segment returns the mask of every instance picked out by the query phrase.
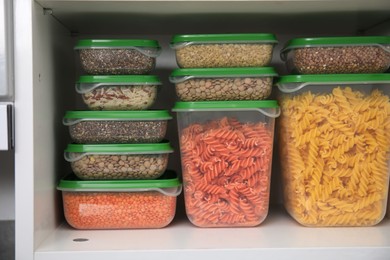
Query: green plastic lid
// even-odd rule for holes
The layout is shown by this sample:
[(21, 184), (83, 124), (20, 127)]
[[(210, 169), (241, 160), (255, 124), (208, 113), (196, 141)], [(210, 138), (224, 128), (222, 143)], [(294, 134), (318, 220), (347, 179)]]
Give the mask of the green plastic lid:
[(63, 125), (71, 125), (81, 121), (90, 120), (90, 121), (97, 120), (101, 121), (112, 120), (144, 121), (163, 120), (168, 120), (172, 119), (172, 117), (167, 110), (142, 110), (138, 111), (67, 111), (63, 119)]
[(160, 48), (159, 42), (155, 40), (137, 39), (82, 39), (81, 41), (80, 39), (74, 49), (78, 49), (99, 48), (118, 48), (139, 47), (156, 48)]
[(276, 100), (262, 100), (260, 101), (213, 101), (191, 102), (176, 102), (174, 107), (172, 110), (177, 112), (196, 111), (212, 111), (221, 110), (219, 111), (228, 110), (255, 110), (259, 108), (277, 108), (279, 107)]
[(69, 174), (62, 179), (60, 181), (57, 187), (58, 190), (65, 191), (90, 192), (117, 192), (148, 191), (157, 191), (161, 192), (166, 195), (171, 196), (178, 196), (181, 191), (181, 183), (174, 171), (167, 170), (162, 176), (157, 179), (149, 180), (81, 180), (73, 174)]
[(82, 75), (77, 82), (78, 83), (111, 83), (142, 84), (161, 84), (161, 81), (158, 76), (152, 75)]
[(152, 143), (130, 144), (68, 144), (67, 148), (65, 149), (65, 153), (108, 153), (106, 154), (115, 153), (138, 154), (150, 154), (171, 153), (174, 151), (168, 142), (164, 142), (160, 143)]
[(212, 43), (225, 42), (223, 43), (230, 42), (238, 43), (255, 42), (270, 43), (275, 44), (278, 42), (274, 34), (262, 33), (249, 33), (247, 34), (202, 34), (180, 35), (174, 35), (171, 40), (171, 47), (177, 44), (188, 43)]
[(252, 77), (265, 76), (274, 76), (272, 77), (278, 76), (275, 70), (271, 67), (258, 67), (254, 68), (198, 68), (180, 69), (176, 69), (171, 73), (171, 77), (183, 77), (187, 76), (202, 77), (227, 77), (236, 76), (247, 77), (254, 76)]
[(390, 74), (386, 74), (324, 74), (313, 75), (315, 74), (307, 75), (292, 75), (282, 76), (277, 80), (276, 85), (280, 91), (287, 93), (291, 93), (299, 90), (306, 86), (313, 85), (323, 85), (346, 84), (373, 84), (390, 83)]

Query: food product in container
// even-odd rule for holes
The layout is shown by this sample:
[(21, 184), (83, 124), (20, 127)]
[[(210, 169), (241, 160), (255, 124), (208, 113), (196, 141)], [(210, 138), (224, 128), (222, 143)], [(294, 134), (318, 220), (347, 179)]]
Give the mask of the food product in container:
[(201, 227), (239, 227), (259, 225), (267, 217), (269, 201), (274, 123), (275, 119), (278, 115), (278, 106), (276, 101), (262, 101), (208, 102), (177, 102), (173, 110), (177, 112), (182, 169), (186, 212), (189, 219), (194, 225)]
[(173, 35), (171, 42), (171, 47), (175, 50), (177, 63), (180, 68), (202, 68), (225, 67), (260, 67), (269, 65), (272, 58), (273, 47), (277, 42), (276, 37), (272, 34), (251, 33), (247, 34), (202, 34), (180, 35)]
[(281, 77), (277, 85), (280, 91), (280, 105), (283, 113), (279, 119), (280, 133), (280, 155), (282, 168), (284, 200), (286, 209), (295, 220), (304, 226), (373, 226), (383, 219), (386, 209), (389, 178), (390, 138), (390, 74), (356, 74), (340, 75), (306, 75)]
[(76, 176), (82, 179), (155, 179), (162, 175), (166, 169), (168, 163), (169, 155), (173, 150), (168, 143), (143, 144), (69, 144), (64, 153), (64, 157), (71, 165), (72, 169)]
[(181, 184), (175, 173), (171, 171), (167, 171), (163, 176), (155, 180), (126, 180), (108, 181), (80, 180), (73, 174), (64, 177), (60, 182), (57, 189), (62, 191), (64, 213), (66, 220), (71, 227), (78, 229), (118, 229), (153, 228), (161, 228), (169, 225), (175, 216), (176, 206), (176, 198), (181, 192)]
[(170, 77), (170, 81), (175, 84), (177, 95), (181, 101), (217, 101), (240, 100), (262, 100), (267, 98), (271, 95), (273, 79), (277, 74), (273, 68), (267, 67), (260, 67), (256, 68), (219, 68), (177, 69), (172, 72)]
[(166, 133), (168, 121), (172, 118), (167, 110), (150, 110), (146, 111), (67, 111), (63, 119), (63, 124), (69, 127), (69, 132), (73, 141), (77, 143), (99, 144), (132, 143), (157, 143), (163, 140)]

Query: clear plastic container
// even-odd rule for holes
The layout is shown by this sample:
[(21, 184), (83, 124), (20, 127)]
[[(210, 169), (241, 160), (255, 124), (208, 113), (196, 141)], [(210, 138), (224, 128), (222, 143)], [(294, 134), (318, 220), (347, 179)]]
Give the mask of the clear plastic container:
[(75, 175), (71, 174), (63, 178), (56, 189), (62, 191), (64, 213), (66, 220), (71, 227), (78, 229), (126, 229), (149, 228), (161, 228), (170, 224), (175, 216), (177, 196), (181, 193), (181, 184), (175, 173), (171, 171), (167, 171), (161, 178), (155, 180), (133, 181), (135, 180), (99, 181), (91, 181), (79, 180)]
[(71, 165), (73, 172), (81, 179), (87, 180), (98, 179), (102, 180), (119, 179), (138, 179), (142, 180), (151, 179), (155, 179), (159, 177), (163, 174), (167, 167), (169, 156), (173, 151), (169, 143), (157, 143), (155, 144), (69, 144), (64, 153), (64, 157)]
[(155, 103), (160, 84), (162, 84), (160, 80), (157, 76), (145, 75), (99, 75), (91, 76), (81, 76), (76, 84), (76, 89), (77, 93), (81, 94), (84, 102), (90, 110), (145, 110), (151, 107)]
[(308, 74), (337, 74), (360, 73), (381, 73), (386, 71), (390, 66), (390, 36), (358, 36), (356, 37), (331, 37), (309, 38), (299, 38), (289, 41), (281, 52), (281, 58), (286, 61), (287, 67), (291, 73)]
[(244, 227), (260, 225), (268, 214), (274, 130), (274, 122), (280, 111), (276, 101), (266, 100), (268, 101), (255, 101), (177, 102), (172, 110), (177, 113), (185, 203), (186, 213), (190, 221), (198, 227)]
[(72, 141), (77, 143), (100, 144), (133, 143), (157, 143), (163, 140), (166, 134), (168, 121), (172, 118), (167, 110), (150, 110), (146, 111), (67, 111), (63, 119), (63, 124), (69, 127), (69, 131)]
[(177, 95), (181, 101), (218, 101), (241, 100), (261, 100), (266, 99), (271, 95), (273, 79), (277, 74), (273, 68), (267, 67), (260, 67), (258, 68), (219, 68), (177, 69), (172, 72), (170, 77), (170, 81), (175, 84)]
[(171, 42), (171, 47), (175, 50), (177, 63), (180, 68), (198, 68), (229, 67), (257, 67), (268, 66), (272, 58), (273, 47), (277, 42), (276, 37), (272, 34), (261, 34), (254, 33), (252, 34), (205, 34), (177, 35), (173, 36)]
[(156, 62), (156, 58), (159, 56), (161, 49), (158, 41), (141, 39), (82, 39), (84, 40), (79, 40), (74, 49), (78, 52), (81, 64), (83, 69), (87, 74), (100, 75), (136, 74), (147, 74), (154, 70)]
[(352, 226), (372, 226), (380, 222), (385, 215), (389, 180), (390, 136), (390, 74), (338, 74), (333, 75), (318, 75), (282, 76), (277, 84), (280, 91), (279, 101), (282, 111), (278, 124), (279, 128), (280, 160), (282, 168), (284, 201), (286, 209), (295, 220), (304, 226), (319, 227)]

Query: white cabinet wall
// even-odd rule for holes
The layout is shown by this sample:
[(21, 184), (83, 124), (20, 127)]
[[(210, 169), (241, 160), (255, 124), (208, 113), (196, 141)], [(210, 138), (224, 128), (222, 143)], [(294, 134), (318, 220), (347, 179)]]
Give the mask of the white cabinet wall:
[[(296, 37), (332, 35), (389, 34), (390, 2), (386, 0), (360, 0), (330, 1), (326, 0), (256, 1), (179, 1), (75, 0), (14, 0), (15, 48), (15, 192), (16, 228), (16, 260), (38, 260), (133, 259), (198, 259), (202, 258), (249, 259), (390, 259), (390, 220), (386, 219), (375, 227), (353, 228), (308, 228), (300, 226), (287, 215), (280, 205), (278, 158), (275, 158), (272, 180), (272, 205), (269, 216), (260, 226), (252, 228), (196, 228), (185, 218), (182, 197), (179, 201), (177, 216), (169, 227), (156, 230), (105, 230), (81, 231), (70, 228), (63, 217), (60, 193), (56, 189), (56, 184), (62, 176), (71, 170), (63, 158), (63, 150), (69, 141), (67, 129), (62, 125), (62, 118), (66, 110), (84, 109), (73, 84), (81, 72), (73, 47), (78, 38), (144, 38), (157, 39), (163, 47), (163, 54), (158, 58), (155, 73), (161, 77), (164, 87), (154, 108), (170, 109), (176, 99), (174, 89), (168, 80), (169, 73), (176, 67), (174, 54), (169, 48), (169, 40), (173, 34), (208, 33), (266, 32), (275, 34), (280, 41), (275, 50), (272, 64), (281, 75), (287, 72), (278, 56), (280, 49), (288, 39)], [(171, 120), (167, 136), (177, 150), (176, 124)], [(180, 172), (178, 151), (170, 159), (169, 167)]]

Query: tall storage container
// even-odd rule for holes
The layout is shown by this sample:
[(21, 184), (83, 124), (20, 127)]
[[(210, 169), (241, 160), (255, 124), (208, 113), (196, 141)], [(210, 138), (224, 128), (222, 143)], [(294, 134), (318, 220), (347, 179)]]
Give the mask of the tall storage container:
[(284, 201), (285, 206), (290, 215), (301, 224), (307, 226), (373, 226), (383, 219), (386, 209), (390, 167), (390, 74), (351, 74), (349, 75), (305, 75), (281, 77), (277, 84), (280, 91), (280, 104), (282, 112), (280, 119), (280, 155), (282, 164)]

